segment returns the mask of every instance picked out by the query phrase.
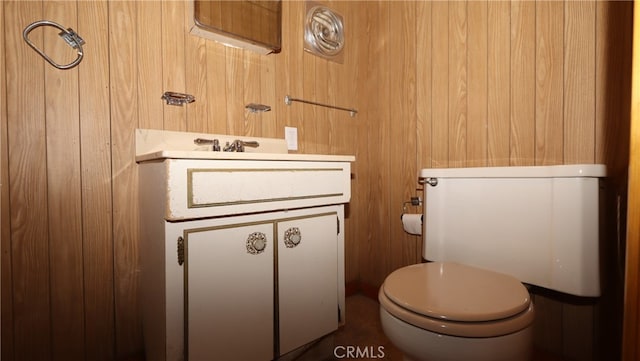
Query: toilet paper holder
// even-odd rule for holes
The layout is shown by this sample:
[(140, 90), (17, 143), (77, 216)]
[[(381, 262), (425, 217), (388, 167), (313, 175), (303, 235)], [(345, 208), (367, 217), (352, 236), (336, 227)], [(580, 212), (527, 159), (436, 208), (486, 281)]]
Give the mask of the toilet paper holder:
[(403, 204), (403, 209), (402, 214), (406, 213), (407, 209), (407, 205), (415, 206), (419, 206), (422, 204), (422, 200), (418, 197), (412, 197), (411, 196), (410, 201), (405, 201)]

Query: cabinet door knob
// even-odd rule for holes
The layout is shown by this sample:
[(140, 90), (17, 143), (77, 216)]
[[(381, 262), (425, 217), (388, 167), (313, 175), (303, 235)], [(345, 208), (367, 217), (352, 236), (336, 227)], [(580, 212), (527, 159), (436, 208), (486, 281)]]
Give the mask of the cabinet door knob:
[(254, 232), (248, 236), (246, 244), (247, 252), (251, 254), (256, 255), (262, 253), (266, 248), (267, 240), (265, 234), (261, 232)]
[(297, 246), (301, 241), (302, 238), (300, 230), (298, 227), (291, 227), (285, 231), (284, 238), (284, 242), (286, 247), (289, 248), (293, 248)]

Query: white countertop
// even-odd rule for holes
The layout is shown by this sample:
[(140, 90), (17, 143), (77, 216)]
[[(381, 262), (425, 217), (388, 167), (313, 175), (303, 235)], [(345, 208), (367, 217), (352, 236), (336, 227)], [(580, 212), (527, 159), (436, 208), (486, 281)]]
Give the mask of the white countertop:
[(164, 159), (194, 159), (227, 160), (264, 160), (287, 161), (312, 161), (335, 162), (351, 162), (355, 161), (355, 156), (347, 155), (333, 155), (311, 154), (279, 153), (232, 152), (210, 151), (190, 151), (162, 150), (144, 154), (136, 155), (136, 161), (141, 162)]

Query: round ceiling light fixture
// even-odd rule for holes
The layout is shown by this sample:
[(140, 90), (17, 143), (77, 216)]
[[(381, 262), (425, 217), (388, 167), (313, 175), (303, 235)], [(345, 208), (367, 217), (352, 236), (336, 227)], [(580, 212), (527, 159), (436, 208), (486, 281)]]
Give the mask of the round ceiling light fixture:
[(342, 60), (340, 56), (345, 43), (343, 20), (342, 16), (330, 9), (324, 6), (311, 3), (307, 5), (307, 12), (304, 29), (304, 49), (309, 52), (328, 59), (341, 62)]

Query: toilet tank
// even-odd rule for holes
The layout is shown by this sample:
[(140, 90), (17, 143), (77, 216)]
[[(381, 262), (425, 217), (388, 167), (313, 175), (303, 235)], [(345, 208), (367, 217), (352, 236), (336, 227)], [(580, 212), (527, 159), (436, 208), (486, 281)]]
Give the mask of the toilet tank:
[(606, 174), (605, 165), (579, 165), (430, 169), (421, 170), (419, 176), (425, 183), (425, 192), (423, 233), (424, 239), (423, 255), (426, 260), (456, 262), (509, 274), (526, 283), (578, 296), (596, 297), (600, 295), (599, 268), (599, 199), (600, 181)]

